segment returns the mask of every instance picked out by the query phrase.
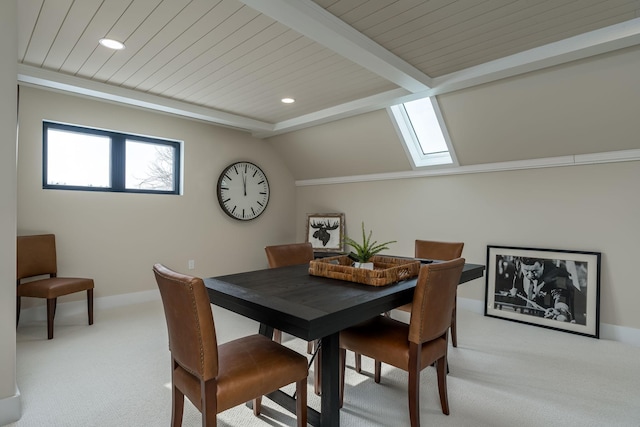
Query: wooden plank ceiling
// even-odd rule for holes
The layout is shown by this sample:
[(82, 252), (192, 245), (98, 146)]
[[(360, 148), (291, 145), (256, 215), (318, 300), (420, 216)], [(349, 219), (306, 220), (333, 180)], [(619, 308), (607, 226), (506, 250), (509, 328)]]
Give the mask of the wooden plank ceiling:
[[(497, 78), (640, 43), (640, 1), (636, 0), (483, 0), (396, 0), (269, 0), (19, 0), (19, 81), (24, 84), (46, 86), (173, 112), (246, 130), (263, 137), (384, 107), (414, 97), (442, 93)], [(120, 51), (108, 50), (97, 43), (103, 36), (123, 41), (127, 47)], [(281, 104), (283, 96), (296, 98), (295, 104)]]

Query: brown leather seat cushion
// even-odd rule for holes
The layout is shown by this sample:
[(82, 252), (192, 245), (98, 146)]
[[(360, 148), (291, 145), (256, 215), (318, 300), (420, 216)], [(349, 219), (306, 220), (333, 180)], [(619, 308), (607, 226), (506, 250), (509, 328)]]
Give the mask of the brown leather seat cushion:
[[(307, 359), (299, 354), (272, 341), (261, 335), (251, 335), (219, 345), (218, 350), (219, 373), (217, 377), (217, 411), (220, 412), (270, 392), (279, 387), (294, 383), (307, 376)], [(175, 381), (194, 404), (200, 401), (200, 383), (198, 379), (179, 366), (174, 373)]]
[[(410, 325), (385, 316), (378, 316), (373, 319), (342, 331), (340, 335), (340, 346), (357, 353), (361, 353), (380, 361), (404, 370), (408, 370), (409, 350), (408, 332)], [(421, 352), (422, 369), (429, 365), (445, 351), (447, 344), (447, 339), (443, 336), (423, 344)]]
[(49, 299), (94, 288), (94, 280), (85, 278), (58, 278), (56, 277), (32, 281), (20, 284), (17, 288), (17, 296), (46, 298)]

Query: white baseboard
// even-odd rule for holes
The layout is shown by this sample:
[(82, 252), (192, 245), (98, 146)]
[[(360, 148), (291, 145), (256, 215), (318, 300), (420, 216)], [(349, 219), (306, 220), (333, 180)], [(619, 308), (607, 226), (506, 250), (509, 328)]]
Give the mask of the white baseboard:
[(464, 309), (476, 313), (480, 314), (484, 314), (484, 302), (478, 300), (458, 297), (456, 302), (459, 309)]
[(16, 391), (14, 395), (0, 400), (0, 426), (8, 425), (8, 424), (16, 422), (20, 419), (22, 415), (22, 411), (21, 396), (19, 391), (16, 387)]
[[(600, 325), (600, 339), (604, 339), (621, 342), (630, 345), (637, 347), (640, 347), (640, 329), (602, 323)], [(457, 302), (457, 307), (463, 309), (480, 314), (484, 314), (484, 302), (478, 300), (458, 297)]]
[[(159, 289), (144, 291), (118, 295), (94, 298), (94, 310), (100, 310), (158, 300), (160, 299)], [(79, 314), (86, 314), (87, 308), (86, 298), (80, 301), (58, 303), (56, 310), (56, 318), (68, 316), (75, 316)], [(20, 322), (25, 321), (46, 321), (46, 304), (42, 304), (37, 306), (21, 310), (20, 317)]]
[(617, 341), (637, 347), (640, 347), (640, 329), (631, 328), (622, 326), (600, 323), (600, 339), (607, 339)]
[[(150, 290), (138, 292), (105, 297), (96, 298), (94, 302), (94, 309), (98, 310), (158, 300), (161, 298), (158, 290)], [(637, 347), (640, 347), (640, 329), (602, 323), (600, 324), (600, 339), (605, 339), (617, 341)], [(55, 317), (77, 315), (81, 313), (86, 313), (86, 300), (58, 304)], [(22, 310), (20, 315), (21, 321), (46, 321), (46, 307), (43, 303), (43, 305)], [(457, 302), (458, 308), (466, 310), (480, 314), (484, 314), (484, 302), (479, 300), (458, 297)], [(402, 313), (398, 314), (396, 310), (394, 317), (402, 317)], [(400, 319), (408, 321), (408, 314), (405, 319)]]

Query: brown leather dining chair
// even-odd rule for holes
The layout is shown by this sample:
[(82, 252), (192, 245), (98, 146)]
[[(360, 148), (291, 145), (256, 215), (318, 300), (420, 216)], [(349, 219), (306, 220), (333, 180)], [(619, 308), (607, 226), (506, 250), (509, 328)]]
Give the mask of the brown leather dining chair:
[[(57, 298), (63, 296), (82, 291), (87, 291), (88, 321), (89, 326), (93, 324), (93, 298), (94, 282), (92, 278), (57, 277), (57, 263), (55, 239), (55, 234), (45, 234), (41, 235), (17, 236), (17, 300), (16, 327), (19, 322), (21, 306), (21, 297), (43, 298), (47, 300), (47, 319), (48, 339), (52, 339), (54, 334), (54, 321), (57, 304)], [(35, 279), (24, 282), (23, 279)], [(40, 276), (49, 276), (44, 278)]]
[[(415, 240), (415, 252), (414, 256), (418, 258), (434, 260), (442, 260), (446, 261), (461, 257), (464, 245), (464, 242), (447, 242), (423, 240)], [(451, 339), (453, 347), (457, 347), (457, 329), (456, 320), (457, 302), (454, 305), (451, 322)], [(356, 354), (355, 364), (357, 373), (361, 371), (361, 366), (360, 355)], [(411, 312), (412, 303), (395, 308), (405, 312)], [(377, 360), (376, 365), (380, 364)]]
[[(311, 243), (307, 242), (308, 243), (298, 243), (275, 245), (265, 247), (265, 252), (268, 260), (269, 268), (275, 268), (294, 265), (307, 264), (314, 259), (314, 253)], [(277, 342), (281, 343), (282, 338), (282, 334), (280, 330), (274, 330), (273, 339)], [(308, 345), (308, 351), (310, 351), (310, 347)]]
[[(314, 251), (311, 243), (307, 242), (305, 243), (293, 243), (289, 244), (273, 245), (265, 247), (265, 251), (270, 268), (275, 268), (294, 265), (307, 264), (314, 259)], [(314, 361), (314, 392), (319, 395), (321, 392), (320, 383), (320, 365), (319, 361), (320, 355), (316, 354)], [(282, 341), (282, 332), (279, 330), (274, 330), (273, 336), (273, 340), (279, 343)], [(307, 353), (311, 354), (317, 343), (307, 342)]]
[(166, 319), (171, 356), (172, 400), (172, 427), (179, 427), (182, 423), (185, 395), (202, 414), (202, 426), (217, 426), (217, 413), (252, 400), (255, 416), (260, 414), (260, 397), (289, 384), (296, 382), (296, 404), (297, 426), (307, 426), (307, 358), (261, 335), (255, 334), (218, 345), (213, 315), (208, 295), (202, 279), (177, 273), (160, 264), (154, 264), (153, 270), (160, 292)]
[[(446, 372), (448, 341), (448, 331), (457, 288), (465, 261), (461, 258), (441, 263), (428, 264), (421, 266), (412, 303), (411, 319), (409, 324), (381, 315), (361, 324), (340, 331), (341, 362), (341, 401), (344, 397), (345, 352), (349, 350), (374, 358), (408, 372), (408, 403), (411, 426), (416, 427), (420, 425), (419, 406), (420, 372), (435, 362), (441, 407), (444, 414), (449, 415), (449, 409), (446, 382)], [(374, 377), (376, 383), (380, 383), (380, 367), (376, 366)]]
[[(464, 242), (449, 242), (420, 240), (415, 240), (415, 257), (419, 258), (435, 260), (442, 260), (446, 261), (458, 258), (462, 256), (464, 246)], [(451, 322), (451, 340), (453, 347), (457, 347), (457, 326), (456, 321), (457, 303), (454, 303), (454, 305)], [(398, 308), (400, 310), (411, 312), (411, 305), (407, 304)]]

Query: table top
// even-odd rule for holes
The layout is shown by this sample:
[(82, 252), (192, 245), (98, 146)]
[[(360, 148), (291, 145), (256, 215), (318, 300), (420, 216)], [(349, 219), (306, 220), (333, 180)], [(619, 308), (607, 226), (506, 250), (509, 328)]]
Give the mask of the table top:
[[(211, 303), (217, 305), (308, 341), (324, 337), (407, 303), (411, 302), (417, 277), (390, 285), (377, 287), (340, 280), (309, 275), (307, 264), (240, 273), (204, 279)], [(482, 277), (485, 267), (477, 264), (465, 264), (460, 283)]]

